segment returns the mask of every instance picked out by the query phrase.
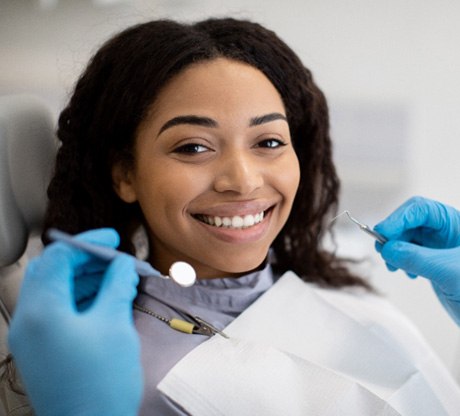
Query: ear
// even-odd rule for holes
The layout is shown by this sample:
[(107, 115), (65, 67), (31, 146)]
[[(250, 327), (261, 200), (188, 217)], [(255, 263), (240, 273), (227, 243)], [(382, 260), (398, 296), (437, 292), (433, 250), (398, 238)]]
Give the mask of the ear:
[(112, 181), (114, 189), (117, 194), (124, 202), (128, 203), (132, 203), (136, 201), (137, 197), (132, 178), (132, 171), (127, 169), (122, 163), (115, 163), (112, 169), (111, 176), (112, 174)]

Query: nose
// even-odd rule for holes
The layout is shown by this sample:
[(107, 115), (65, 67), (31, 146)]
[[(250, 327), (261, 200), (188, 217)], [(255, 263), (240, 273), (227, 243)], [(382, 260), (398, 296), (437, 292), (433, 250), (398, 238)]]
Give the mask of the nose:
[(253, 155), (247, 154), (241, 150), (234, 150), (232, 153), (221, 158), (217, 161), (217, 172), (214, 181), (214, 189), (218, 192), (234, 192), (243, 195), (248, 195), (262, 186), (264, 182), (263, 168)]

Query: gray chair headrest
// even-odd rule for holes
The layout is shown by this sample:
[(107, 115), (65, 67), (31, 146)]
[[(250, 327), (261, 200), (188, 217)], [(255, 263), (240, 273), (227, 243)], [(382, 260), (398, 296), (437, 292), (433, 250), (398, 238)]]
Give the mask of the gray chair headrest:
[(47, 106), (37, 98), (30, 95), (0, 96), (0, 267), (11, 265), (19, 259), (26, 249), (29, 236), (33, 233), (40, 231), (46, 207), (46, 191), (52, 172), (57, 148), (55, 139), (53, 118)]

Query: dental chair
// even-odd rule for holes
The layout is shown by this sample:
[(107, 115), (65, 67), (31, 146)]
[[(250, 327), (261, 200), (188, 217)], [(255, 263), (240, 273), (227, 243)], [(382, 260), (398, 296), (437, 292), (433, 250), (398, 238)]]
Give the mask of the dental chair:
[[(27, 260), (34, 248), (37, 252), (40, 244), (38, 236), (41, 230), (42, 221), (46, 207), (46, 190), (52, 171), (57, 147), (54, 132), (54, 123), (51, 113), (45, 104), (37, 98), (30, 95), (0, 96), (0, 362), (4, 360), (8, 354), (7, 343), (8, 326), (12, 315)], [(20, 398), (2, 388), (0, 382), (0, 416), (28, 414), (21, 411), (22, 404)], [(5, 375), (6, 367), (1, 367), (0, 378)]]

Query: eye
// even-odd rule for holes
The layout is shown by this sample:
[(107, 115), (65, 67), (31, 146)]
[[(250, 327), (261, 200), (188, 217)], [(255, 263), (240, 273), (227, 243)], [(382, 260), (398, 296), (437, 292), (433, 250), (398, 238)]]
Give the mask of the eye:
[(203, 145), (196, 143), (188, 143), (177, 147), (174, 151), (175, 153), (186, 154), (193, 154), (202, 153), (210, 150), (210, 149)]
[(279, 139), (271, 138), (267, 139), (265, 139), (261, 141), (257, 144), (257, 147), (264, 148), (273, 149), (281, 147), (286, 145), (286, 143)]

